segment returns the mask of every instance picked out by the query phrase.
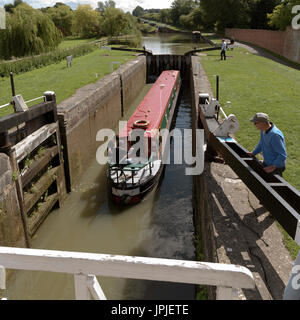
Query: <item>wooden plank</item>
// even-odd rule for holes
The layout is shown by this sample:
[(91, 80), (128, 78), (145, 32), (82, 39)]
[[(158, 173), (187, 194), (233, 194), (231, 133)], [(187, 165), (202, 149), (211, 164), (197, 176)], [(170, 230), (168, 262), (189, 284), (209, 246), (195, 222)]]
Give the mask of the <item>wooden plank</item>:
[(56, 132), (58, 128), (58, 124), (56, 123), (53, 123), (45, 125), (24, 139), (14, 146), (12, 147), (12, 151), (14, 151), (16, 155), (16, 159), (18, 163), (19, 162), (27, 156), (27, 154), (31, 152), (55, 132)]
[(268, 183), (269, 186), (274, 187), (281, 186), (285, 186), (286, 184), (281, 182), (279, 183)]
[(45, 154), (33, 162), (33, 164), (29, 166), (27, 170), (22, 172), (21, 177), (23, 189), (43, 168), (57, 155), (58, 151), (58, 146), (56, 145), (46, 150)]
[(0, 118), (0, 133), (7, 131), (12, 128), (24, 122), (27, 122), (44, 114), (50, 112), (56, 112), (56, 103), (52, 101), (48, 101), (50, 102), (45, 102), (31, 107), (28, 111), (20, 113), (16, 113), (5, 116)]
[(36, 212), (27, 219), (28, 221), (29, 235), (32, 237), (34, 235), (38, 228), (42, 223), (48, 215), (57, 201), (58, 201), (58, 195), (56, 192), (55, 194), (48, 196), (46, 200), (40, 207), (37, 212)]
[(65, 174), (64, 161), (61, 150), (62, 150), (61, 140), (60, 129), (58, 129), (56, 133), (56, 138), (58, 150), (59, 157), (59, 161), (61, 169), (58, 173), (57, 186), (58, 193), (59, 197), (59, 206), (61, 207), (66, 197), (67, 190), (66, 189), (66, 183)]
[(25, 210), (26, 214), (36, 203), (50, 186), (55, 179), (57, 178), (53, 175), (55, 175), (60, 167), (58, 166), (48, 171), (35, 183), (34, 187), (33, 187), (35, 191), (32, 193), (27, 192), (24, 196)]
[(16, 189), (17, 193), (18, 201), (20, 209), (20, 213), (22, 221), (23, 229), (25, 237), (26, 245), (29, 249), (30, 247), (30, 238), (28, 233), (27, 218), (24, 201), (23, 189), (18, 165), (15, 157), (15, 153), (13, 151), (11, 154), (11, 163), (14, 177), (15, 176), (16, 177), (15, 182)]

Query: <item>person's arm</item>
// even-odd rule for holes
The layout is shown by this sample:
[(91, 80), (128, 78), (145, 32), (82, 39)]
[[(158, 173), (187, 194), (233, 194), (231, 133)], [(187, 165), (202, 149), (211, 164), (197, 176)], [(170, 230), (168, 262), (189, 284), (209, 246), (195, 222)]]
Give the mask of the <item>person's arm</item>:
[(254, 156), (261, 152), (262, 150), (262, 144), (261, 139), (260, 139), (258, 144), (256, 148), (252, 151), (252, 153)]
[(262, 151), (262, 147), (261, 138), (260, 138), (259, 142), (255, 149), (251, 152), (248, 152), (248, 155), (252, 157), (254, 157), (259, 153)]

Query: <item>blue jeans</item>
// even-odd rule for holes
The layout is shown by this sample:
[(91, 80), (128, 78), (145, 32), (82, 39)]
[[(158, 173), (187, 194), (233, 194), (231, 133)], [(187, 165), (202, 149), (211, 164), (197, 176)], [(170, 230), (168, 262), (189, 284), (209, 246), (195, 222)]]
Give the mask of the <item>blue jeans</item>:
[(225, 50), (221, 50), (221, 60), (223, 60), (223, 56), (225, 61), (226, 59), (226, 51)]

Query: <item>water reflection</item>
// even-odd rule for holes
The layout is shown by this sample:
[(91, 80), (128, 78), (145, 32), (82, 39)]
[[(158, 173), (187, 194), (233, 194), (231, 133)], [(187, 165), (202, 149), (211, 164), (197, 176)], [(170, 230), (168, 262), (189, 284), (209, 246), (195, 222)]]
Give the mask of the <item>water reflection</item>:
[(143, 37), (142, 41), (142, 45), (146, 47), (146, 49), (152, 50), (153, 54), (177, 54), (182, 55), (187, 52), (194, 49), (194, 47), (200, 48), (201, 47), (207, 47), (208, 45), (202, 42), (193, 43), (191, 34), (182, 34), (162, 33), (158, 33), (153, 35)]

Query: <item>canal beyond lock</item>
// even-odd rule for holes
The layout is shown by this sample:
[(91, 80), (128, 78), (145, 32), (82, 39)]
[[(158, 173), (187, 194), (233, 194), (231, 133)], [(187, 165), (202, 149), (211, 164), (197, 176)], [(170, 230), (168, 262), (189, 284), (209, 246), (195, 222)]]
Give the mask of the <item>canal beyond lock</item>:
[[(118, 208), (108, 201), (106, 182), (106, 168), (95, 161), (87, 168), (79, 185), (69, 194), (62, 208), (54, 210), (47, 218), (32, 240), (32, 248), (137, 256), (191, 260), (195, 260), (194, 232), (192, 198), (192, 176), (185, 175), (186, 164), (179, 165), (172, 164), (166, 165), (160, 184), (156, 191), (151, 193), (140, 203), (132, 207)], [(74, 276), (65, 274), (44, 272), (19, 271), (14, 273), (8, 284), (6, 295), (8, 299), (74, 299)], [(107, 299), (195, 299), (195, 286), (187, 284), (102, 277), (97, 277)], [(155, 54), (182, 54), (200, 45), (191, 43), (191, 36), (182, 34), (160, 34), (143, 38), (143, 45)], [(183, 83), (182, 90), (174, 117), (174, 127), (182, 130), (191, 128), (191, 107), (190, 88)], [(122, 120), (128, 119), (152, 85), (147, 83), (144, 88)], [(192, 148), (190, 138), (189, 152)], [(171, 154), (174, 148), (171, 143)]]

